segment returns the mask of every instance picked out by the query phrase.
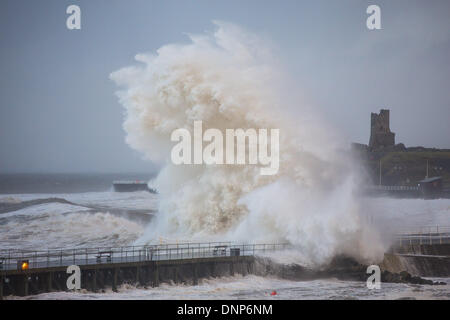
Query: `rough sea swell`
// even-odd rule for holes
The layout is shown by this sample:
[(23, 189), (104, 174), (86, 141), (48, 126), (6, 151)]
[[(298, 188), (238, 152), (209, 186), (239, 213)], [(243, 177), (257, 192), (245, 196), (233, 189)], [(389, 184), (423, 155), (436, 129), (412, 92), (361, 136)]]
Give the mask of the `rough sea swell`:
[(0, 196), (0, 248), (5, 249), (18, 249), (45, 250), (55, 248), (70, 248), (112, 246), (124, 246), (132, 244), (142, 233), (145, 225), (151, 218), (157, 207), (157, 197), (147, 192), (124, 193), (104, 192), (90, 192), (87, 193), (57, 194), (58, 198), (51, 194), (23, 194)]
[[(367, 262), (381, 259), (384, 249), (377, 232), (365, 222), (361, 204), (352, 191), (358, 186), (358, 177), (351, 169), (354, 163), (339, 151), (338, 134), (316, 116), (314, 110), (282, 89), (285, 80), (280, 67), (262, 40), (236, 26), (216, 21), (217, 30), (211, 35), (190, 35), (191, 43), (166, 45), (157, 50), (156, 54), (138, 54), (135, 59), (143, 64), (116, 71), (110, 77), (124, 89), (117, 94), (126, 111), (124, 126), (127, 133), (126, 140), (132, 148), (139, 150), (150, 160), (161, 163), (164, 167), (154, 182), (160, 193), (160, 201), (157, 215), (138, 242), (143, 243), (155, 241), (158, 237), (192, 240), (207, 240), (214, 239), (253, 242), (289, 242), (298, 248), (297, 262), (304, 264), (323, 264), (337, 254), (347, 254)], [(174, 166), (170, 160), (170, 151), (173, 146), (170, 137), (173, 130), (183, 127), (191, 131), (195, 120), (202, 120), (204, 129), (217, 128), (223, 132), (227, 129), (280, 129), (280, 170), (276, 176), (261, 176), (257, 165), (216, 165)]]
[[(59, 194), (57, 196), (79, 205), (78, 206), (56, 203), (46, 203), (27, 207), (6, 213), (0, 214), (0, 243), (3, 248), (45, 249), (59, 247), (86, 247), (130, 245), (145, 232), (144, 225), (133, 217), (126, 214), (127, 210), (147, 210), (151, 212), (158, 207), (158, 196), (145, 192), (125, 193), (103, 192)], [(106, 288), (104, 293), (93, 293), (83, 289), (79, 292), (55, 292), (26, 297), (26, 299), (212, 299), (385, 299), (408, 298), (431, 299), (449, 299), (449, 286), (434, 286), (393, 283), (383, 283), (381, 290), (368, 290), (365, 282), (345, 281), (330, 279), (299, 281), (272, 276), (248, 275), (201, 280), (198, 286), (164, 283), (158, 288), (145, 289), (130, 285), (121, 286), (117, 294)], [(394, 199), (378, 198), (366, 200), (377, 214), (374, 218), (374, 224), (389, 225), (395, 229), (401, 227), (446, 224), (450, 211), (450, 199), (428, 201), (417, 199)], [(13, 194), (0, 196), (0, 203), (13, 203), (17, 204), (35, 199), (56, 197), (51, 194)], [(297, 260), (290, 250), (287, 254), (280, 252), (272, 258), (287, 265)], [(109, 207), (95, 213), (84, 205), (91, 207)], [(278, 292), (277, 296), (269, 295), (274, 289)], [(434, 279), (450, 283), (449, 279)], [(116, 214), (108, 213), (112, 207)]]

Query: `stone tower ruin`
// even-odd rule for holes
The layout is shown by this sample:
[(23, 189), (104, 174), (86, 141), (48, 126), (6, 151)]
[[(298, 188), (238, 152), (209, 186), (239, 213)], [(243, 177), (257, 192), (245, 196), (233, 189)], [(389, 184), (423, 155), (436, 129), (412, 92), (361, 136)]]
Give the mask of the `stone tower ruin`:
[(381, 149), (386, 147), (395, 146), (395, 133), (390, 131), (389, 120), (389, 115), (390, 111), (386, 109), (381, 109), (379, 114), (371, 113), (371, 132), (369, 144), (369, 148), (372, 150)]

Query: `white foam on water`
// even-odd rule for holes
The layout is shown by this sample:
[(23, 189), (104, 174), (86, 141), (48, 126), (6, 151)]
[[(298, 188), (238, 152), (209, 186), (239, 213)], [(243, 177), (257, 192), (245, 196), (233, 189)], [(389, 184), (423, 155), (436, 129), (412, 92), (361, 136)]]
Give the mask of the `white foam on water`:
[(15, 203), (32, 200), (50, 198), (61, 198), (71, 202), (83, 205), (108, 206), (109, 207), (118, 207), (126, 209), (156, 209), (158, 205), (158, 195), (144, 191), (130, 192), (109, 192), (94, 192), (78, 193), (56, 194), (13, 194), (0, 198), (0, 203), (4, 198), (5, 204), (10, 199), (14, 199)]
[(83, 211), (87, 211), (90, 209), (85, 207), (74, 205), (62, 203), (43, 203), (45, 204), (40, 204), (27, 207), (17, 210), (1, 214), (0, 218), (16, 217), (23, 216), (40, 216), (46, 214), (60, 214), (77, 211), (79, 212)]
[[(94, 293), (83, 290), (79, 292), (56, 292), (27, 297), (24, 299), (401, 299), (405, 298), (420, 299), (450, 299), (450, 286), (430, 286), (403, 284), (382, 284), (382, 291), (367, 290), (364, 282), (340, 281), (336, 280), (292, 281), (268, 277), (267, 278), (250, 275), (245, 277), (237, 276), (202, 280), (199, 286), (162, 284), (161, 287), (145, 289), (130, 285), (121, 286), (117, 294), (108, 289), (103, 293)], [(3, 219), (0, 225), (0, 242), (7, 248), (48, 248), (55, 247), (129, 245), (144, 233), (146, 227), (122, 217), (114, 216), (105, 212), (86, 213), (83, 208), (64, 204), (52, 203), (22, 209)], [(416, 227), (426, 224), (448, 224), (450, 205), (450, 199), (429, 200), (413, 199), (368, 198), (364, 200), (376, 224), (387, 226), (391, 225), (393, 229), (400, 228), (406, 223)], [(299, 250), (289, 250), (270, 254), (270, 257), (280, 263), (299, 263)], [(132, 207), (132, 202), (136, 201), (141, 207), (148, 197), (146, 193), (118, 194), (114, 204), (127, 203)], [(96, 198), (105, 203), (109, 197), (116, 196), (97, 193), (90, 193), (81, 197), (96, 204)], [(450, 278), (432, 280), (450, 283)], [(40, 198), (41, 195), (30, 195), (26, 198)], [(278, 292), (276, 296), (269, 295), (274, 290)], [(77, 195), (72, 201), (82, 199)], [(19, 297), (7, 297), (11, 299), (23, 299)], [(157, 195), (151, 200), (157, 202)]]
[(107, 246), (123, 246), (128, 245), (137, 239), (143, 232), (143, 226), (124, 217), (120, 217), (106, 212), (88, 213), (86, 208), (56, 203), (32, 206), (0, 216), (0, 243), (3, 249), (11, 248), (20, 249), (30, 249), (43, 250), (51, 248), (65, 248)]
[[(188, 299), (213, 300), (259, 299), (263, 300), (286, 299), (335, 299), (339, 300), (352, 299), (450, 299), (450, 288), (449, 284), (442, 286), (418, 285), (382, 283), (380, 290), (369, 290), (365, 282), (341, 281), (334, 279), (328, 279), (309, 281), (293, 281), (268, 277), (249, 275), (206, 279), (200, 280), (197, 286), (184, 285), (162, 284), (158, 287), (145, 289), (126, 284), (119, 287), (117, 293), (112, 292), (110, 288), (106, 289), (104, 293), (94, 293), (83, 290), (76, 292), (54, 292), (25, 297), (6, 297), (10, 299), (51, 299), (59, 300), (63, 299), (104, 300), (116, 299), (151, 300), (166, 299), (171, 300)], [(449, 282), (450, 278), (436, 279)], [(276, 294), (272, 295), (275, 290)]]

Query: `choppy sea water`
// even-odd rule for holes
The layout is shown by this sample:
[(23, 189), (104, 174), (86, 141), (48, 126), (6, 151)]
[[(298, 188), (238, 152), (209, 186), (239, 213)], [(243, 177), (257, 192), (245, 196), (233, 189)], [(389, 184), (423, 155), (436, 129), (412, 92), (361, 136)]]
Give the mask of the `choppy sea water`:
[[(303, 300), (314, 299), (349, 300), (357, 299), (361, 300), (396, 299), (419, 299), (423, 300), (450, 299), (450, 285), (438, 286), (382, 283), (381, 289), (369, 290), (364, 282), (342, 281), (334, 279), (328, 279), (309, 281), (292, 281), (275, 278), (249, 275), (243, 276), (224, 277), (213, 279), (202, 279), (197, 286), (183, 285), (163, 284), (155, 288), (139, 288), (129, 285), (120, 286), (117, 293), (107, 289), (100, 293), (94, 293), (83, 290), (76, 292), (55, 292), (20, 298), (21, 299), (91, 299), (95, 300), (104, 299), (131, 299), (135, 300), (166, 299), (176, 300), (181, 299), (203, 300), (212, 299), (217, 300), (256, 299), (260, 300), (287, 299)], [(450, 282), (450, 278), (433, 278), (437, 280)], [(9, 297), (15, 299), (20, 297)], [(276, 295), (272, 295), (275, 290)]]
[[(51, 198), (65, 199), (73, 204), (55, 202), (29, 206), (0, 214), (0, 245), (2, 249), (11, 248), (36, 249), (132, 245), (144, 232), (146, 223), (157, 210), (159, 196), (146, 192), (120, 193), (112, 192), (109, 187), (99, 186), (99, 190), (91, 192), (62, 192), (34, 193), (0, 194), (0, 204), (19, 204), (29, 200)], [(249, 275), (245, 277), (240, 276), (205, 279), (196, 286), (164, 284), (157, 288), (139, 288), (128, 285), (119, 286), (119, 292), (115, 293), (108, 289), (101, 293), (93, 293), (82, 290), (78, 292), (57, 292), (25, 297), (25, 299), (450, 299), (450, 285), (438, 286), (403, 284), (382, 284), (381, 290), (368, 290), (365, 283), (327, 279), (311, 281), (291, 281), (282, 279)], [(392, 229), (411, 228), (417, 226), (450, 225), (450, 199), (435, 200), (374, 198), (367, 200), (367, 213), (376, 224), (387, 225)], [(450, 283), (450, 278), (438, 280)], [(274, 296), (269, 293), (274, 291), (278, 293)]]

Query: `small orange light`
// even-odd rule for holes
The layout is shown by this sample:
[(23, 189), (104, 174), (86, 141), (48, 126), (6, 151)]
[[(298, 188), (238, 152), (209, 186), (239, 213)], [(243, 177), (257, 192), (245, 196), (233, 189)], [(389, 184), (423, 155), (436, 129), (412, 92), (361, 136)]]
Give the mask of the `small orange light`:
[(29, 263), (25, 261), (26, 262), (22, 262), (21, 267), (22, 270), (28, 270), (29, 268)]

